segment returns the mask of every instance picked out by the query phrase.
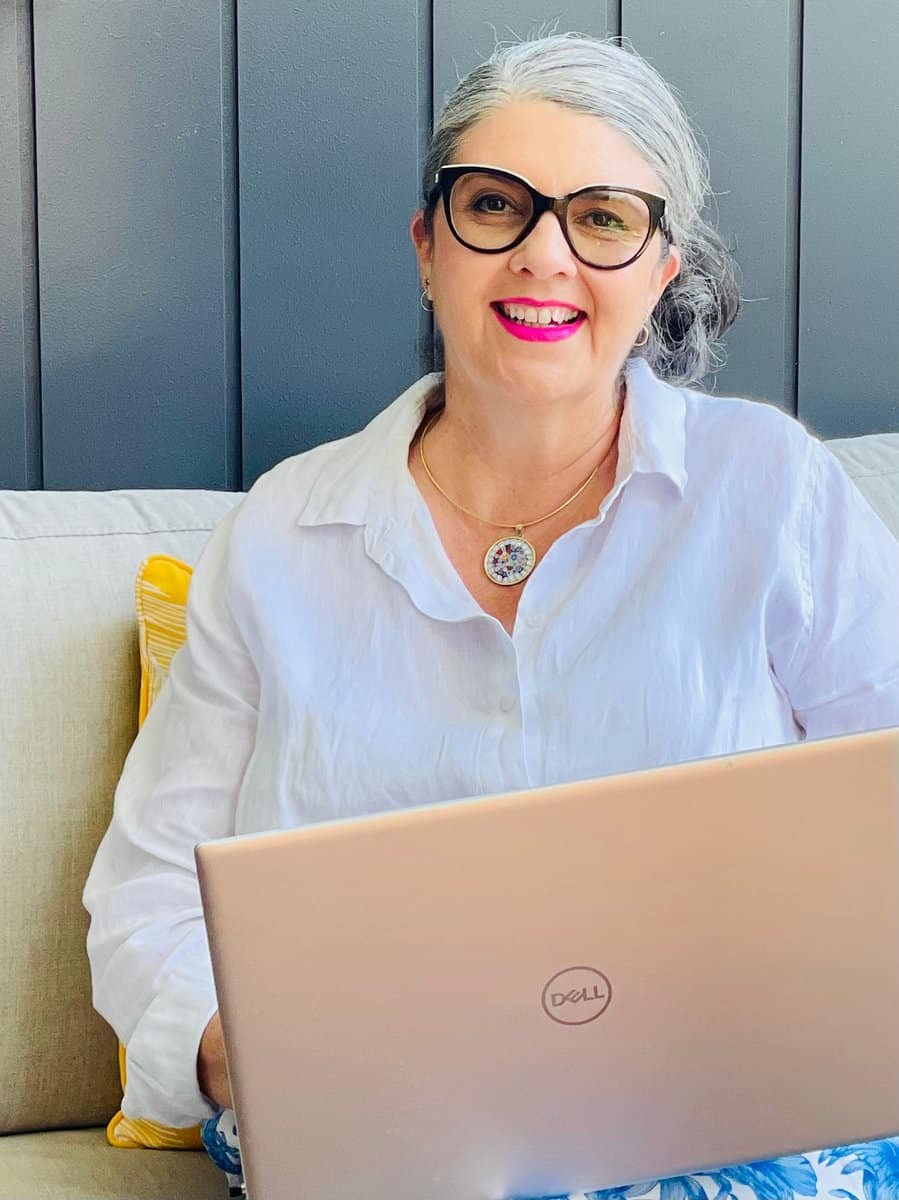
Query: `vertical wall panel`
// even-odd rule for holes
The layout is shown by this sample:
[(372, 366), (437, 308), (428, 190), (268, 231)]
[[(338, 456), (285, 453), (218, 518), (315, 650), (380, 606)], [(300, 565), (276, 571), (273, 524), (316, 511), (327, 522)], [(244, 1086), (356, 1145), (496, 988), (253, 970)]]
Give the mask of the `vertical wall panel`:
[(227, 164), (232, 153), (230, 115), (222, 106), (234, 69), (228, 60), (230, 8), (222, 15), (218, 3), (186, 4), (179, 0), (66, 0), (34, 0), (43, 421), (45, 486), (56, 489), (179, 486), (229, 488), (236, 483), (235, 418), (234, 352), (227, 339), (232, 301), (225, 293), (234, 256), (228, 217)]
[(677, 90), (701, 134), (700, 143), (709, 153), (712, 190), (718, 195), (710, 214), (741, 268), (745, 308), (726, 338), (727, 365), (703, 385), (719, 392), (767, 399), (795, 413), (795, 326), (797, 163), (797, 103), (799, 48), (799, 0), (716, 0), (682, 0), (676, 5), (663, 5), (654, 0), (622, 0), (622, 32)]
[(39, 401), (39, 366), (37, 337), (35, 208), (33, 159), (34, 151), (31, 28), (28, 0), (0, 0), (0, 488), (41, 488)]
[(305, 6), (270, 0), (241, 0), (238, 5), (241, 216), (241, 293), (245, 487), (274, 463), (309, 446), (356, 430), (420, 374), (416, 343), (422, 328), (417, 265), (408, 227), (417, 202), (421, 127), (429, 118), (429, 100), (418, 81), (430, 79), (430, 63), (420, 61), (422, 21), (429, 21), (429, 1), (387, 0), (375, 5), (323, 6), (314, 18)]
[(899, 429), (899, 338), (896, 331), (897, 293), (899, 289), (899, 68), (899, 7), (894, 0), (872, 0), (848, 10), (842, 0), (806, 0), (805, 13), (803, 105), (799, 413), (822, 437), (845, 436)]

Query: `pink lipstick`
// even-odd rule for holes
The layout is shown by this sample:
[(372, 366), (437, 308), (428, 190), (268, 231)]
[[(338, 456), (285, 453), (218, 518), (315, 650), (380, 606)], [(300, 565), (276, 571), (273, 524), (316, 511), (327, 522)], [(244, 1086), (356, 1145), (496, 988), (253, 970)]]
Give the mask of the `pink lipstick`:
[[(508, 318), (501, 312), (497, 305), (491, 304), (491, 308), (503, 328), (518, 339), (533, 342), (555, 342), (566, 339), (574, 335), (587, 319), (583, 313), (579, 313), (576, 320), (563, 325), (550, 325), (537, 327), (523, 325)], [(544, 302), (534, 306), (538, 307), (551, 305)], [(507, 301), (511, 303), (520, 301)]]

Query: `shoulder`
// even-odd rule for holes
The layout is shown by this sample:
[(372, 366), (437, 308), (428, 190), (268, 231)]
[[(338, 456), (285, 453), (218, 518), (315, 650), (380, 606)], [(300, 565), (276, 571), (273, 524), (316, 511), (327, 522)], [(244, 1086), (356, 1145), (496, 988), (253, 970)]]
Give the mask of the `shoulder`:
[(362, 430), (346, 437), (327, 442), (283, 459), (259, 476), (248, 491), (241, 506), (243, 523), (295, 521), (320, 488), (334, 485), (341, 475), (356, 468), (364, 452), (366, 431)]
[(772, 401), (742, 396), (726, 395), (720, 396), (681, 387), (685, 403), (685, 418), (688, 437), (699, 444), (710, 443), (728, 447), (733, 453), (747, 456), (773, 454), (781, 457), (805, 459), (810, 452), (810, 443), (817, 441), (816, 435), (800, 420), (785, 411)]
[(704, 480), (712, 486), (730, 485), (740, 494), (752, 495), (763, 508), (774, 506), (781, 510), (807, 504), (814, 463), (819, 453), (827, 453), (819, 438), (800, 420), (768, 400), (729, 395), (719, 396), (682, 387), (685, 406), (685, 458), (688, 476), (696, 482)]
[(813, 455), (822, 444), (810, 430), (799, 420), (767, 400), (735, 395), (716, 395), (695, 388), (662, 384), (683, 407), (682, 446), (685, 481), (684, 495), (690, 502), (689, 508), (737, 539), (763, 537), (777, 526), (795, 546), (801, 539), (813, 485)]
[(329, 441), (279, 461), (256, 480), (244, 498), (234, 529), (237, 537), (270, 543), (277, 535), (292, 532), (297, 524), (361, 523), (376, 510), (381, 489), (374, 485), (392, 473), (405, 468), (409, 442), (429, 396), (441, 376), (432, 373), (418, 380), (373, 416), (362, 429), (345, 437)]
[(629, 376), (645, 420), (651, 428), (649, 435), (669, 444), (672, 451), (684, 455), (684, 465), (694, 484), (704, 480), (710, 483), (749, 472), (762, 470), (795, 474), (807, 462), (815, 435), (800, 421), (767, 399), (735, 394), (713, 394), (695, 386), (679, 385), (657, 376), (646, 362), (638, 360), (629, 367)]

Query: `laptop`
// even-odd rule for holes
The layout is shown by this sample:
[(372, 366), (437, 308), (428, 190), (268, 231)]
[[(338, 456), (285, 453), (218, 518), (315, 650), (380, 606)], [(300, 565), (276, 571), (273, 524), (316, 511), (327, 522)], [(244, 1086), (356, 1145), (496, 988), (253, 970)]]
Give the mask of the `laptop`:
[(899, 1131), (899, 727), (739, 753), (579, 782), (200, 843), (196, 856), (249, 1200), (498, 1200), (577, 1193), (894, 1135)]

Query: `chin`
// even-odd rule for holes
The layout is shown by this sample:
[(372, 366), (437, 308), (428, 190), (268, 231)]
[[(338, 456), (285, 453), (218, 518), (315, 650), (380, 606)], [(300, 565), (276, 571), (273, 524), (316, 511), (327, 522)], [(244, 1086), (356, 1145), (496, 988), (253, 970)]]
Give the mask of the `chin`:
[(580, 369), (568, 368), (557, 363), (536, 364), (532, 362), (513, 365), (500, 372), (499, 384), (507, 388), (518, 402), (527, 403), (532, 400), (536, 404), (544, 404), (549, 400), (561, 398), (588, 385), (593, 373)]

